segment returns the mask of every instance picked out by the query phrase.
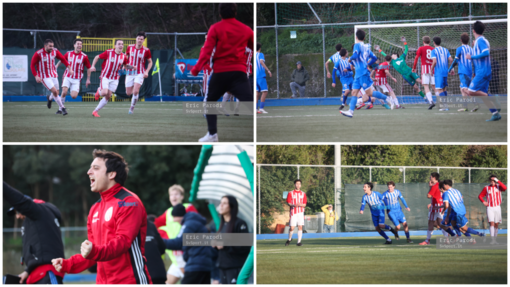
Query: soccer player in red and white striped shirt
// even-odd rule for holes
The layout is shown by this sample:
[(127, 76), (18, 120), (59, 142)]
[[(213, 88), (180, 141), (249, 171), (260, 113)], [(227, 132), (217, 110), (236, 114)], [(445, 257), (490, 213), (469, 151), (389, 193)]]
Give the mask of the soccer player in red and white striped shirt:
[[(71, 90), (71, 96), (73, 99), (77, 98), (80, 88), (80, 83), (83, 76), (84, 66), (90, 69), (91, 65), (88, 56), (82, 52), (82, 45), (83, 43), (81, 39), (78, 38), (73, 41), (74, 47), (74, 51), (70, 51), (65, 54), (64, 57), (69, 63), (74, 74), (70, 75), (66, 70), (63, 76), (62, 93), (60, 97), (62, 104), (61, 108), (55, 114), (63, 114), (62, 108), (64, 108), (65, 98), (69, 89)], [(87, 74), (86, 87), (90, 84), (90, 74)], [(61, 62), (60, 60), (56, 66), (57, 70)], [(66, 112), (64, 115), (68, 114)]]
[(392, 59), (390, 55), (387, 55), (385, 58), (386, 61), (381, 63), (375, 68), (371, 71), (371, 78), (375, 72), (375, 78), (374, 85), (377, 90), (382, 93), (390, 96), (394, 104), (397, 109), (405, 107), (400, 106), (397, 99), (395, 94), (388, 82), (386, 77), (390, 77), (395, 83), (398, 80), (392, 76), (389, 71), (389, 63)]
[(287, 203), (290, 207), (290, 220), (289, 237), (284, 246), (288, 246), (292, 239), (293, 230), (296, 225), (298, 226), (298, 239), (297, 246), (302, 246), (301, 240), (302, 236), (302, 231), (304, 223), (304, 211), (306, 206), (307, 200), (306, 193), (300, 190), (301, 184), (301, 179), (294, 180), (295, 190), (288, 193), (287, 198)]
[[(64, 57), (54, 46), (54, 42), (48, 38), (44, 43), (44, 48), (36, 51), (32, 58), (30, 66), (32, 72), (35, 78), (37, 83), (42, 83), (51, 92), (51, 96), (47, 96), (48, 101), (47, 106), (49, 110), (51, 107), (51, 102), (54, 98), (60, 108), (62, 104), (58, 96), (59, 92), (58, 74), (57, 73), (55, 63), (55, 58), (56, 58), (63, 62), (65, 66), (69, 69), (70, 65)], [(74, 73), (71, 69), (68, 73), (72, 76)]]
[[(442, 220), (443, 216), (443, 209), (438, 209), (436, 208), (443, 205), (441, 194), (439, 187), (439, 177), (440, 177), (439, 173), (433, 172), (435, 173), (431, 173), (429, 185), (430, 185), (430, 189), (427, 195), (428, 198), (431, 198), (431, 204), (428, 205), (429, 212), (428, 213), (428, 226), (427, 237), (425, 241), (418, 245), (430, 245), (430, 239), (434, 230), (434, 227), (440, 228), (440, 224)], [(441, 230), (445, 232), (442, 228)]]
[[(478, 197), (481, 202), (487, 207), (487, 211), (488, 221), (490, 224), (490, 233), (493, 241), (491, 242), (495, 243), (495, 239), (497, 236), (499, 223), (502, 223), (501, 206), (502, 199), (501, 196), (501, 192), (505, 192), (507, 188), (501, 181), (500, 182), (494, 174), (489, 177), (490, 185), (485, 186), (481, 192)], [(486, 196), (487, 201), (483, 200)]]
[[(440, 95), (435, 89), (435, 82), (434, 77), (432, 71), (432, 61), (431, 53), (434, 48), (430, 44), (431, 40), (429, 36), (425, 36), (422, 38), (423, 42), (423, 46), (418, 48), (414, 62), (412, 72), (416, 73), (416, 69), (419, 58), (421, 61), (421, 71), (422, 85), (424, 86), (426, 97), (430, 104), (429, 110), (435, 106), (432, 97), (431, 89), (435, 92), (436, 97)], [(429, 83), (431, 88), (430, 90)]]
[(98, 101), (100, 94), (103, 98), (95, 109), (92, 114), (95, 117), (100, 117), (97, 112), (103, 108), (116, 90), (119, 82), (119, 72), (122, 67), (129, 69), (135, 69), (138, 67), (128, 64), (127, 57), (122, 51), (123, 49), (123, 41), (118, 38), (115, 42), (115, 48), (107, 50), (94, 58), (92, 66), (88, 71), (88, 73), (95, 72), (95, 65), (99, 59), (103, 59), (101, 75), (100, 76), (101, 84), (94, 98)]
[[(148, 73), (152, 67), (153, 62), (152, 62), (150, 50), (146, 47), (143, 46), (146, 36), (145, 32), (142, 31), (137, 34), (136, 39), (136, 45), (129, 45), (126, 51), (126, 55), (128, 56), (128, 63), (133, 66), (138, 68), (127, 70), (126, 78), (125, 80), (126, 94), (129, 96), (133, 95), (132, 99), (131, 106), (128, 113), (131, 114), (133, 113), (135, 105), (139, 98), (139, 92), (145, 78), (148, 78)], [(148, 64), (147, 69), (145, 68), (145, 64), (146, 60)]]

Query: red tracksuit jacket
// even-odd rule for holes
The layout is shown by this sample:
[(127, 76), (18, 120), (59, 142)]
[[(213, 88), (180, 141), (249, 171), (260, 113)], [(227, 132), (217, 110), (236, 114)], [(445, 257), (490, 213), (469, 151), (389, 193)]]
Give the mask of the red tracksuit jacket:
[(145, 243), (147, 228), (147, 216), (145, 208), (138, 196), (117, 183), (111, 188), (101, 193), (101, 199), (91, 207), (87, 222), (88, 240), (94, 244), (90, 253), (85, 260), (80, 253), (63, 261), (62, 272), (71, 273), (79, 273), (92, 266), (97, 262), (97, 284), (152, 284), (146, 264), (145, 253)]
[(211, 60), (211, 66), (213, 69), (214, 73), (218, 73), (234, 71), (238, 71), (246, 73), (247, 69), (246, 52), (246, 46), (253, 50), (254, 36), (253, 30), (244, 24), (233, 18), (228, 19), (224, 19), (219, 22), (212, 25), (208, 32), (206, 42), (201, 50), (199, 59), (196, 65), (192, 68), (191, 72), (195, 75), (199, 73), (208, 60)]

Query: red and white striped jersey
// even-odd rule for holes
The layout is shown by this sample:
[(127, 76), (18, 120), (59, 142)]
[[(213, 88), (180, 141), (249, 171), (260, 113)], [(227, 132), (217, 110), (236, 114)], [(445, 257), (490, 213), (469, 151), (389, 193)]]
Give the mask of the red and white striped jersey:
[(248, 77), (251, 73), (252, 75), (252, 66), (253, 66), (252, 62), (253, 50), (248, 47), (246, 47), (247, 65), (247, 72), (246, 70)]
[(439, 187), (439, 183), (437, 183), (431, 187), (429, 192), (428, 194), (432, 196), (431, 201), (431, 208), (432, 212), (441, 212), (443, 211), (442, 207), (441, 209), (434, 209), (432, 208), (437, 207), (443, 205), (443, 201)]
[(89, 70), (91, 67), (91, 65), (89, 61), (88, 57), (85, 53), (81, 52), (77, 54), (73, 51), (68, 51), (64, 56), (65, 59), (69, 62), (70, 66), (70, 67), (74, 73), (71, 77), (68, 72), (67, 68), (64, 73), (63, 78), (68, 77), (72, 79), (79, 79), (81, 80), (83, 76), (84, 66), (85, 65)]
[(413, 69), (416, 69), (417, 63), (419, 58), (421, 61), (421, 73), (424, 74), (431, 74), (431, 68), (433, 60), (431, 56), (431, 52), (434, 48), (430, 46), (422, 46), (418, 48), (414, 62), (413, 67)]
[[(135, 44), (130, 44), (132, 45), (129, 45), (126, 51), (126, 55), (128, 56), (128, 61), (129, 65), (136, 66), (136, 74), (142, 74), (146, 72), (145, 63), (146, 59), (150, 59), (151, 57), (151, 53), (149, 49), (148, 48), (143, 46), (139, 49), (137, 49)], [(127, 69), (128, 75), (135, 75), (134, 70), (132, 69)]]
[[(289, 192), (287, 196), (287, 203), (295, 205), (301, 204), (305, 204), (307, 203), (307, 199), (306, 195), (307, 194), (302, 191), (292, 190), (294, 191)], [(304, 213), (305, 208), (303, 207), (291, 207), (290, 210), (290, 215), (291, 217), (296, 214), (300, 213)]]
[(47, 53), (43, 47), (35, 53), (32, 58), (31, 63), (31, 70), (34, 76), (38, 76), (41, 78), (57, 78), (58, 76), (55, 65), (55, 58), (59, 59), (67, 68), (69, 64), (62, 54), (54, 47), (51, 53)]
[(483, 197), (487, 197), (487, 203), (488, 201), (490, 207), (494, 207), (502, 205), (501, 204), (502, 199), (501, 196), (501, 192), (502, 192), (506, 191), (506, 187), (502, 182), (498, 182), (496, 185), (492, 186), (493, 185), (488, 185), (483, 188), (482, 192), (478, 195), (479, 200), (483, 203), (484, 201)]
[(101, 73), (100, 78), (106, 78), (110, 80), (119, 80), (119, 75), (118, 71), (120, 70), (123, 65), (128, 64), (127, 60), (127, 56), (123, 53), (117, 54), (114, 49), (109, 49), (99, 55), (99, 58), (104, 60), (102, 64), (102, 69)]
[(375, 70), (376, 73), (375, 78), (375, 85), (379, 86), (387, 84), (387, 79), (386, 72), (384, 71), (388, 70), (389, 72), (389, 66), (388, 62), (384, 62), (380, 64), (379, 64), (377, 68)]

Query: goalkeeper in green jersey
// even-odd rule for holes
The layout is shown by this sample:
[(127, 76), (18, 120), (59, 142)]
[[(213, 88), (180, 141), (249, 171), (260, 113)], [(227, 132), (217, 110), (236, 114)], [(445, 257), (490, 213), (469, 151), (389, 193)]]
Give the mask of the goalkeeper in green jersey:
[[(392, 54), (391, 57), (392, 59), (391, 64), (396, 71), (402, 75), (405, 81), (409, 83), (418, 94), (423, 98), (425, 98), (425, 94), (420, 90), (417, 83), (421, 83), (421, 79), (416, 73), (412, 72), (412, 69), (406, 64), (405, 60), (408, 52), (408, 48), (407, 43), (405, 37), (401, 36), (401, 41), (404, 42), (404, 48), (405, 46), (404, 52), (400, 57), (396, 54)], [(387, 55), (380, 49), (379, 45), (375, 45), (375, 49), (384, 56)]]

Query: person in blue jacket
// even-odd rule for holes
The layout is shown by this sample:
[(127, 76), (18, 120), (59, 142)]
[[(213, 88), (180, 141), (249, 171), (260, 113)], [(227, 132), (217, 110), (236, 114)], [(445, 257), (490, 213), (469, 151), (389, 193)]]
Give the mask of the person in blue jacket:
[(174, 221), (179, 223), (183, 226), (175, 239), (164, 239), (166, 247), (166, 249), (183, 251), (183, 257), (186, 262), (185, 270), (183, 279), (181, 280), (181, 284), (211, 284), (211, 272), (213, 268), (213, 263), (214, 251), (212, 247), (208, 246), (183, 246), (183, 234), (194, 233), (209, 233), (206, 226), (207, 222), (206, 219), (197, 213), (191, 212), (186, 213), (184, 206), (181, 203), (173, 207), (172, 216)]

